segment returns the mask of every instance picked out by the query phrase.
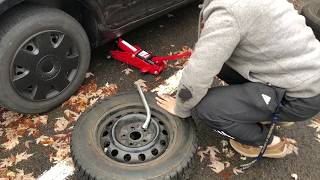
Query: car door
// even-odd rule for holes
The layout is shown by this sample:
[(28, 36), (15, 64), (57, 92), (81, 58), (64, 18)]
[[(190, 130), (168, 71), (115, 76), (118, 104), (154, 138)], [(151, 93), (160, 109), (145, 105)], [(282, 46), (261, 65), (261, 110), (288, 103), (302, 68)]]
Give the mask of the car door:
[(110, 29), (117, 29), (125, 25), (135, 21), (139, 19), (166, 8), (181, 1), (181, 2), (184, 0), (100, 0), (100, 3), (103, 4), (104, 14), (105, 20), (108, 25)]

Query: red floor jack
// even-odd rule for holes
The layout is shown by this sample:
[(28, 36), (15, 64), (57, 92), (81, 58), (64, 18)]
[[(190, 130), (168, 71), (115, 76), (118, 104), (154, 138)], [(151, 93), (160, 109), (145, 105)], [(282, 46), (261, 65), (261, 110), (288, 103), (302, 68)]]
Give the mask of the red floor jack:
[(176, 54), (168, 56), (154, 56), (150, 53), (146, 51), (142, 50), (142, 48), (136, 45), (132, 45), (120, 38), (119, 38), (118, 42), (118, 46), (122, 51), (117, 50), (115, 51), (111, 51), (111, 56), (115, 59), (120, 61), (131, 65), (137, 68), (143, 73), (149, 73), (155, 75), (157, 75), (161, 73), (166, 68), (166, 64), (165, 61), (181, 59), (190, 57), (192, 53), (191, 51), (187, 51), (179, 54)]

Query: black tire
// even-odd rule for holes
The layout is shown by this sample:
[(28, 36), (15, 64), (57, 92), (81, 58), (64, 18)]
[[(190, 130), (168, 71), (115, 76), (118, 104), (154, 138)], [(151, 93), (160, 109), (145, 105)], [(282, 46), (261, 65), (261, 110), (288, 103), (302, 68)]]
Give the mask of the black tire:
[(197, 147), (197, 141), (194, 123), (192, 120), (183, 120), (169, 114), (157, 106), (152, 95), (146, 96), (153, 114), (160, 113), (163, 118), (160, 118), (167, 127), (168, 125), (169, 136), (171, 136), (169, 144), (164, 153), (157, 158), (146, 162), (130, 164), (117, 161), (107, 156), (100, 144), (98, 133), (101, 125), (108, 123), (105, 117), (115, 113), (117, 110), (129, 108), (138, 108), (144, 110), (138, 93), (120, 95), (104, 100), (97, 104), (81, 116), (75, 126), (72, 135), (71, 148), (72, 156), (77, 170), (77, 179), (112, 180), (128, 180), (159, 179), (163, 180), (180, 179), (186, 179), (185, 173), (188, 174), (186, 170), (190, 167), (194, 159)]
[(301, 14), (304, 16), (305, 16), (307, 25), (312, 28), (313, 31), (317, 39), (320, 40), (320, 3), (315, 3), (313, 2), (306, 5), (302, 8)]
[[(39, 113), (46, 112), (59, 105), (72, 95), (79, 87), (83, 81), (90, 63), (91, 49), (87, 35), (81, 25), (71, 16), (58, 9), (48, 8), (40, 6), (22, 5), (11, 10), (2, 16), (0, 20), (0, 85), (0, 103), (5, 107), (11, 110), (23, 113)], [(43, 68), (39, 64), (46, 61), (45, 56), (49, 56), (57, 59), (50, 60), (49, 70), (44, 73), (50, 74), (45, 76), (47, 82), (55, 80), (60, 76), (67, 80), (64, 85), (60, 87), (59, 93), (47, 98), (47, 94), (43, 95), (45, 98), (35, 100), (30, 97), (39, 92), (40, 86), (32, 85), (27, 87), (30, 95), (23, 95), (27, 92), (22, 92), (23, 87), (18, 91), (20, 87), (13, 85), (15, 80), (16, 67), (15, 60), (20, 52), (25, 49), (24, 45), (34, 41), (31, 37), (37, 38), (45, 33), (50, 34), (48, 42), (60, 43), (57, 47), (70, 53), (72, 48), (77, 49), (71, 54), (76, 54), (75, 57), (76, 66), (72, 71), (72, 78), (68, 79), (71, 72), (67, 72), (66, 67), (60, 57), (56, 56), (48, 50), (48, 54), (39, 48), (43, 48), (37, 40), (34, 47), (30, 46), (31, 48), (30, 52), (34, 53), (38, 60), (41, 54), (42, 59), (37, 62), (37, 66), (29, 65), (31, 69), (34, 68), (36, 73), (39, 68)], [(65, 44), (72, 44), (72, 47), (66, 46), (60, 45), (63, 39)], [(54, 84), (45, 92), (48, 93), (54, 90)], [(31, 77), (40, 79), (40, 76), (35, 73)], [(62, 57), (69, 58), (68, 54), (60, 53)], [(58, 60), (60, 64), (59, 67), (52, 64), (52, 62), (57, 63)], [(40, 83), (40, 80), (33, 80), (37, 83)], [(46, 87), (43, 83), (40, 87)], [(36, 48), (41, 51), (35, 52)], [(56, 33), (54, 38), (52, 32)], [(26, 72), (29, 70), (21, 68)], [(53, 49), (54, 45), (53, 43), (51, 48)], [(17, 72), (21, 74), (23, 72)]]

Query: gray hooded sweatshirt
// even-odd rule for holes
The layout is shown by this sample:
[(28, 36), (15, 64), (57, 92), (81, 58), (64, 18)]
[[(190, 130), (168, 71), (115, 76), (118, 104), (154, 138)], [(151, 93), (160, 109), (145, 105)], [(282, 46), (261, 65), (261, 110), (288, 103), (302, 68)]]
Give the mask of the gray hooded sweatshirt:
[(177, 95), (177, 103), (175, 109), (177, 115), (184, 118), (190, 116), (192, 108), (196, 106), (206, 94), (213, 82), (213, 78), (219, 73), (225, 63), (250, 81), (263, 83), (286, 89), (288, 96), (299, 98), (308, 98), (316, 96), (320, 94), (320, 42), (318, 41), (310, 28), (306, 26), (305, 18), (294, 9), (293, 5), (285, 0), (206, 0), (203, 5), (203, 9), (200, 14), (203, 19), (204, 25), (188, 65), (184, 68)]

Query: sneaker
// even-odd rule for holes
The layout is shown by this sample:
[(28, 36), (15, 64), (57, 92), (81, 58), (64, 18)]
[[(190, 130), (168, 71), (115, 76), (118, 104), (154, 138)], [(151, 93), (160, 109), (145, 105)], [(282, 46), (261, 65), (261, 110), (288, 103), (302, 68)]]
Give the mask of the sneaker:
[[(230, 144), (233, 148), (236, 151), (244, 156), (253, 158), (258, 156), (261, 150), (261, 147), (257, 147), (245, 145), (230, 139)], [(274, 158), (282, 158), (286, 156), (287, 154), (287, 143), (285, 139), (282, 139), (279, 143), (271, 147), (268, 147), (263, 156), (263, 157)]]

